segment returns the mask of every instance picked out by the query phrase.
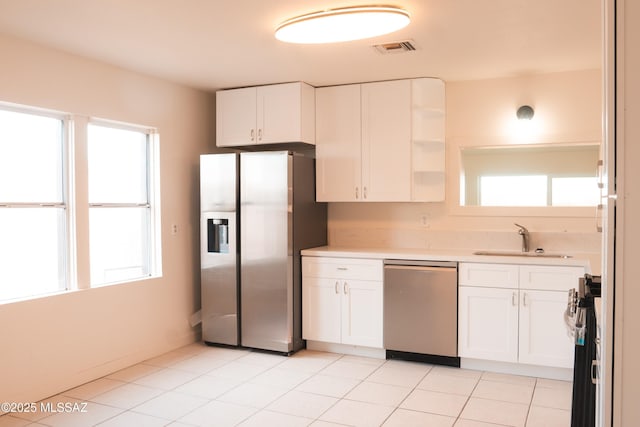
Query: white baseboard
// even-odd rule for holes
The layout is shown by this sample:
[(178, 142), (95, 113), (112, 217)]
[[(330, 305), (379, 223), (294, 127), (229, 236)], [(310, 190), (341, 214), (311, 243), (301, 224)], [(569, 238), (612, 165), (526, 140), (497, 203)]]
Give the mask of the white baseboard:
[[(567, 368), (548, 367), (515, 363), (501, 362), (465, 358), (461, 358), (461, 368), (475, 370), (533, 377), (567, 381), (573, 381), (573, 369)], [(358, 356), (369, 357), (379, 359), (386, 359), (386, 350), (384, 349), (314, 341), (307, 340), (306, 348), (310, 350)]]
[(461, 368), (475, 370), (479, 370), (507, 374), (527, 376), (550, 379), (568, 381), (573, 381), (573, 369), (569, 368), (563, 368), (539, 366), (514, 363), (492, 361), (464, 358), (461, 358)]
[(348, 345), (307, 340), (307, 349), (311, 350), (350, 355), (368, 357), (379, 359), (386, 359), (386, 353), (385, 349)]

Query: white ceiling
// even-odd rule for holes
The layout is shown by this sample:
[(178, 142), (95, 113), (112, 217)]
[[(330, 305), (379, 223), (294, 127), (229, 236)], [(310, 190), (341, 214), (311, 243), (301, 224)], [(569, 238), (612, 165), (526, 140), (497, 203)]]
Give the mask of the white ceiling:
[[(399, 6), (411, 13), (412, 23), (398, 32), (373, 39), (329, 45), (294, 45), (277, 41), (273, 36), (273, 29), (284, 20), (307, 12), (359, 4), (379, 4), (375, 2), (345, 0), (0, 0), (0, 32), (137, 71), (206, 90), (260, 84), (302, 80), (316, 86), (343, 83), (423, 76), (441, 77), (444, 81), (478, 79), (601, 67), (601, 0), (393, 0), (385, 3)], [(381, 55), (371, 47), (374, 43), (412, 39), (418, 48), (415, 52)]]

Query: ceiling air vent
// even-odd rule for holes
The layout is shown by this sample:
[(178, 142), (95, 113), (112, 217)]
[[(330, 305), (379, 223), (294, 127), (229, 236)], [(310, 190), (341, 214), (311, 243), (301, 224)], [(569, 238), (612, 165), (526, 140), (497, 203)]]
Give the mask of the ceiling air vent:
[(384, 43), (372, 46), (375, 50), (382, 54), (400, 53), (405, 52), (415, 51), (416, 49), (413, 40), (404, 40), (406, 41), (401, 41)]

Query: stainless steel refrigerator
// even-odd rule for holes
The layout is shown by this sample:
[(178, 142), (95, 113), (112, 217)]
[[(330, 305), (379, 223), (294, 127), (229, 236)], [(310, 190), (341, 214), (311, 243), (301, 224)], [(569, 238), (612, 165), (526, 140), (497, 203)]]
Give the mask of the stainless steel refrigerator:
[(203, 340), (207, 343), (247, 347), (289, 353), (296, 351), (304, 346), (301, 331), (301, 249), (325, 245), (327, 237), (326, 220), (326, 204), (315, 202), (315, 182), (314, 159), (285, 151), (201, 155), (200, 161), (201, 223), (201, 275)]

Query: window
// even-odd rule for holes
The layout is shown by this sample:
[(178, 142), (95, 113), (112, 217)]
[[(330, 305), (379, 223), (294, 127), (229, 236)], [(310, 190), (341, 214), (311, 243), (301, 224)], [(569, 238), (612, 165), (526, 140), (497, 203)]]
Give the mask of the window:
[(480, 206), (560, 206), (564, 207), (573, 206), (593, 206), (598, 203), (599, 195), (596, 177), (550, 177), (543, 175), (535, 175), (531, 176), (481, 176), (479, 192), (480, 198)]
[(545, 206), (547, 203), (547, 176), (480, 176), (480, 206)]
[(154, 256), (153, 231), (152, 180), (151, 169), (152, 135), (150, 131), (124, 127), (103, 123), (90, 123), (88, 129), (88, 139), (89, 229), (91, 285), (96, 286), (150, 276), (153, 272)]
[(597, 206), (600, 202), (600, 196), (597, 177), (555, 177), (551, 179), (552, 197), (552, 206)]
[(68, 288), (68, 258), (67, 208), (65, 198), (65, 169), (64, 154), (67, 140), (63, 118), (52, 114), (1, 107), (0, 112), (0, 301), (57, 292)]
[(597, 182), (597, 169), (599, 154), (599, 144), (572, 144), (483, 147), (470, 147), (461, 149), (460, 200), (460, 204), (466, 206), (537, 207), (549, 206), (558, 207), (575, 207), (596, 206), (599, 202), (600, 191)]
[[(133, 125), (128, 125), (0, 102), (0, 304), (21, 299), (162, 275), (161, 264), (159, 205), (158, 136), (154, 130)], [(89, 252), (89, 257), (76, 256)]]

